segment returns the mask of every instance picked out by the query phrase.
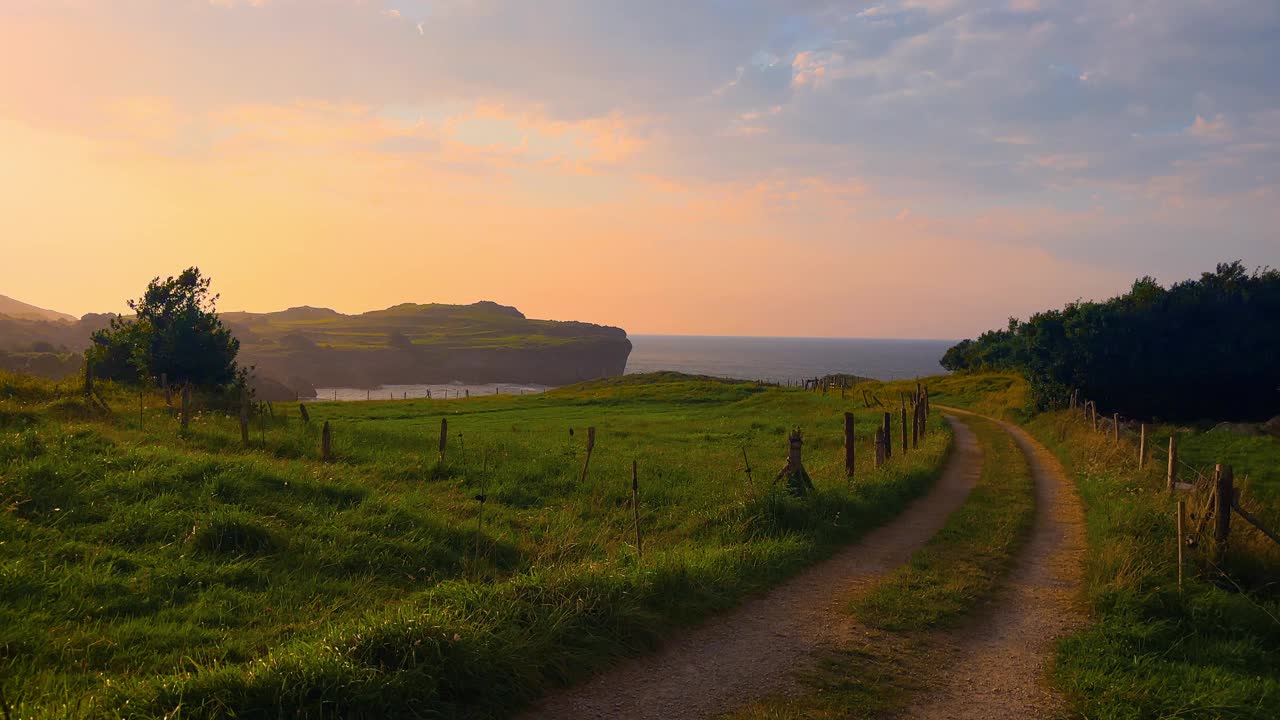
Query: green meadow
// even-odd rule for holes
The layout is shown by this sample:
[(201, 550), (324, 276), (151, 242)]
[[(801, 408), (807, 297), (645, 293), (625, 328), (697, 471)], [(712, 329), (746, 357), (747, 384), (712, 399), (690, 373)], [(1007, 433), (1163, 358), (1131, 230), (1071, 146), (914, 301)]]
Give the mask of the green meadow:
[[(875, 471), (869, 441), (882, 411), (832, 395), (660, 373), (570, 387), (540, 395), (311, 405), (308, 425), (294, 403), (253, 418), (248, 448), (233, 417), (200, 411), (184, 433), (160, 397), (104, 387), (109, 413), (86, 401), (75, 387), (0, 374), (0, 691), (19, 717), (491, 717), (653, 645), (660, 637), (760, 591), (892, 516), (929, 486), (946, 454), (950, 437), (938, 415), (922, 448)], [(817, 487), (809, 497), (792, 498), (774, 483), (793, 427), (804, 430), (804, 462)], [(846, 410), (856, 411), (859, 465), (851, 482), (843, 468), (842, 421)], [(328, 420), (333, 433), (334, 462), (319, 462), (320, 426)], [(635, 462), (642, 548), (638, 547), (631, 489)], [(587, 428), (595, 427), (595, 445), (584, 477)], [(438, 454), (441, 419), (448, 421), (447, 451)]]

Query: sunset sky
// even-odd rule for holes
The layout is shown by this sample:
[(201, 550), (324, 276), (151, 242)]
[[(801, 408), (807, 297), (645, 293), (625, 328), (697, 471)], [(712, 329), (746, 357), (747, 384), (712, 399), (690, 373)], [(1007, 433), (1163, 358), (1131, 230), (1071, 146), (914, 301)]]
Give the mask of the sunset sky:
[(153, 277), (196, 264), (212, 276), (224, 310), (268, 311), (309, 303), (352, 313), (407, 302), (496, 300), (539, 318), (588, 320), (648, 333), (958, 338), (1073, 299), (1113, 296), (1142, 274), (1176, 281), (1237, 257), (1249, 265), (1280, 265), (1280, 5), (1275, 1), (1063, 0), (826, 2), (822, 0), (0, 0), (0, 294), (74, 314), (121, 309)]

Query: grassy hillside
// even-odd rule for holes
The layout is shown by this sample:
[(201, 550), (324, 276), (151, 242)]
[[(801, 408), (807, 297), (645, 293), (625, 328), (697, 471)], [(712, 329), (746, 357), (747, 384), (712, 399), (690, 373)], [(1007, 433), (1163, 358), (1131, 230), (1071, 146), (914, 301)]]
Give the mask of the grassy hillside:
[(562, 345), (590, 338), (621, 340), (626, 336), (620, 329), (584, 323), (530, 320), (514, 308), (490, 302), (482, 302), (469, 305), (426, 304), (405, 304), (357, 315), (345, 315), (329, 309), (302, 307), (279, 312), (261, 314), (234, 312), (222, 314), (224, 321), (233, 328), (246, 349), (261, 352), (286, 352), (302, 347), (314, 346), (341, 349), (371, 349), (392, 347), (397, 342), (410, 346), (422, 346), (442, 350), (485, 349), (515, 349)]
[(22, 302), (4, 295), (0, 295), (0, 314), (12, 317), (25, 319), (49, 321), (74, 322), (78, 320), (75, 316), (39, 307)]
[[(853, 402), (819, 394), (671, 375), (643, 376), (576, 386), (538, 396), (314, 405), (306, 427), (293, 404), (254, 424), (251, 448), (243, 449), (234, 419), (199, 414), (185, 435), (151, 397), (140, 417), (137, 396), (109, 395), (111, 415), (94, 410), (68, 388), (0, 374), (0, 689), (23, 717), (159, 717), (180, 708), (183, 718), (228, 716), (483, 717), (503, 712), (544, 691), (649, 645), (663, 633), (738, 601), (890, 516), (927, 486), (944, 456), (949, 436), (935, 431), (921, 451), (872, 471), (868, 442), (879, 411), (857, 412), (860, 453), (857, 481), (845, 481), (840, 450), (841, 415)], [(818, 489), (807, 499), (793, 499), (770, 487), (785, 452), (785, 432), (804, 428), (806, 465)], [(642, 563), (634, 543), (630, 490), (632, 459), (638, 461), (644, 550)], [(317, 462), (321, 421), (333, 423), (335, 463)], [(582, 481), (585, 428), (598, 433), (588, 476)], [(436, 454), (441, 417), (449, 420), (449, 446), (443, 462)], [(755, 473), (743, 473), (744, 446)]]

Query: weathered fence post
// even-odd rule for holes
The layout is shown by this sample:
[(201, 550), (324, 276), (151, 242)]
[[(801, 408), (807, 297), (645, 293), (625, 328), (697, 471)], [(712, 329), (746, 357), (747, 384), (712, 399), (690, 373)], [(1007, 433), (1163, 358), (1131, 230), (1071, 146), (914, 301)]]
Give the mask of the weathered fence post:
[(885, 453), (884, 430), (882, 426), (876, 429), (874, 437), (874, 464), (877, 469), (881, 467), (885, 461)]
[(1177, 582), (1179, 591), (1181, 591), (1183, 586), (1183, 572), (1184, 524), (1185, 504), (1183, 500), (1177, 500), (1177, 516), (1176, 520), (1177, 536)]
[(1138, 457), (1138, 467), (1140, 471), (1145, 467), (1146, 446), (1146, 424), (1142, 423), (1140, 427), (1139, 452)]
[(1120, 432), (1119, 413), (1113, 413), (1113, 423), (1114, 443), (1118, 445), (1120, 441)]
[(249, 415), (248, 392), (247, 387), (241, 386), (240, 394), (239, 422), (242, 442), (242, 446), (249, 447)]
[(633, 457), (632, 470), (632, 493), (633, 507), (634, 527), (638, 561), (642, 561), (643, 555), (642, 535), (640, 521), (638, 486), (638, 477), (637, 462)]
[(844, 432), (845, 468), (847, 477), (853, 477), (855, 472), (855, 422), (853, 412), (844, 412)]
[(190, 419), (191, 393), (190, 385), (184, 385), (181, 400), (181, 429), (183, 432), (188, 431)]
[(1227, 464), (1218, 464), (1216, 474), (1214, 552), (1215, 562), (1220, 561), (1224, 555), (1230, 531), (1230, 520), (1234, 496), (1233, 473), (1231, 465)]
[(922, 439), (928, 435), (928, 421), (931, 410), (931, 404), (929, 398), (929, 394), (926, 386), (922, 392), (922, 406), (920, 424), (920, 435)]
[(911, 442), (913, 450), (918, 449), (919, 436), (920, 432), (920, 406), (918, 402), (913, 404), (912, 411), (913, 416), (912, 421), (912, 425)]
[(466, 390), (465, 388), (465, 398), (468, 399), (469, 399), (470, 396), (470, 392), (468, 387)]
[(309, 412), (305, 404), (299, 403), (300, 413), (305, 425), (309, 425), (310, 419)]
[(330, 422), (326, 420), (322, 428), (321, 447), (321, 454), (322, 462), (326, 463), (331, 462), (333, 458), (332, 451), (332, 435)]
[(901, 441), (902, 453), (904, 457), (907, 455), (908, 449), (908, 425), (905, 398), (902, 402), (901, 411)]
[(1171, 434), (1169, 440), (1167, 474), (1167, 491), (1171, 492), (1175, 489), (1177, 472), (1177, 454), (1176, 435)]
[(441, 421), (438, 452), (439, 459), (442, 463), (445, 457), (448, 433), (447, 422), (447, 418), (442, 418)]
[(595, 441), (595, 430), (594, 426), (588, 426), (586, 453), (583, 470), (581, 476), (580, 483), (585, 483), (587, 477), (590, 460), (593, 453)]
[(886, 460), (892, 457), (892, 436), (891, 432), (892, 426), (892, 420), (890, 412), (884, 412), (882, 421), (883, 437), (884, 453)]
[(815, 489), (810, 477), (802, 462), (802, 447), (803, 443), (801, 431), (797, 428), (788, 435), (789, 445), (786, 465), (775, 478), (774, 482), (785, 478), (787, 489), (790, 494), (798, 497), (807, 495)]

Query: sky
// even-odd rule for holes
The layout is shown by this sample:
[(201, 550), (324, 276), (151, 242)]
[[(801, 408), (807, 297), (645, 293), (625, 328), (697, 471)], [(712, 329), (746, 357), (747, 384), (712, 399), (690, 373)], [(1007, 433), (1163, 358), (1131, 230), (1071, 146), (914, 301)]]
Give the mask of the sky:
[(196, 264), (212, 278), (223, 310), (271, 311), (304, 304), (357, 313), (405, 302), (502, 302), (535, 317), (616, 324), (634, 333), (959, 338), (1071, 301), (1117, 295), (1142, 275), (1175, 282), (1238, 258), (1251, 268), (1280, 262), (1280, 2), (1230, 0), (889, 0), (878, 2), (795, 0), (0, 0), (0, 293), (71, 314), (119, 310), (152, 279)]

